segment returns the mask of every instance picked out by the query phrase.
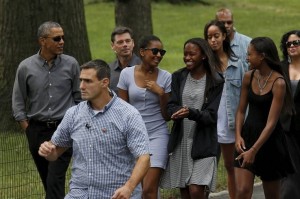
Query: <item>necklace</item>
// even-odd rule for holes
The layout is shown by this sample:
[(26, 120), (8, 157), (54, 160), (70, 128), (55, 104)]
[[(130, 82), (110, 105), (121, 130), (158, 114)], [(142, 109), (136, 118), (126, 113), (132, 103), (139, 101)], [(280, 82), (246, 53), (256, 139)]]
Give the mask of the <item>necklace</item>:
[(260, 93), (260, 95), (263, 91), (263, 90), (266, 86), (269, 79), (272, 74), (273, 70), (271, 70), (271, 71), (267, 78), (262, 86), (261, 87), (260, 82), (261, 76), (259, 75), (257, 79), (259, 89)]

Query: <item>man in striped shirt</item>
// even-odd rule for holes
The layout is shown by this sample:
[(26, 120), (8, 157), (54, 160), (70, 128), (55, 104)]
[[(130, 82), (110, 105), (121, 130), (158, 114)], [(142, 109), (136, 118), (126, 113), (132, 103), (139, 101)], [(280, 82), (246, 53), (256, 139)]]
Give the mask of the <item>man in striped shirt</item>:
[(110, 69), (106, 62), (99, 60), (93, 60), (81, 66), (80, 82), (81, 95), (82, 99), (86, 100), (71, 108), (67, 111), (61, 123), (49, 142), (44, 142), (40, 147), (39, 154), (50, 161), (54, 160), (62, 154), (68, 147), (73, 147), (73, 153), (72, 176), (70, 182), (70, 190), (65, 199), (73, 199), (77, 198), (88, 199), (109, 199), (130, 198), (141, 199), (141, 189), (139, 184), (146, 173), (150, 164), (149, 149), (149, 139), (147, 135), (147, 130), (140, 114), (134, 107), (117, 97), (115, 93), (110, 91), (109, 87)]

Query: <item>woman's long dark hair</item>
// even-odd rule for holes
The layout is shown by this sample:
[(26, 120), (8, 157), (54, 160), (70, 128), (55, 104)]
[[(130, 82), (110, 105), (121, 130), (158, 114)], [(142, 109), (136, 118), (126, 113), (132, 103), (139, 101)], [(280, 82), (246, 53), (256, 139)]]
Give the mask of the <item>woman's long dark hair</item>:
[(294, 30), (290, 31), (286, 33), (282, 36), (280, 44), (280, 48), (283, 54), (283, 59), (284, 61), (288, 61), (288, 54), (287, 50), (286, 43), (288, 40), (289, 36), (293, 34), (298, 36), (299, 38), (300, 36), (300, 30)]
[(202, 54), (206, 57), (203, 61), (203, 65), (206, 71), (207, 75), (212, 77), (214, 78), (213, 74), (214, 74), (216, 70), (220, 67), (220, 62), (221, 64), (219, 57), (214, 53), (206, 40), (201, 38), (191, 38), (184, 43), (184, 47), (189, 43), (193, 44), (199, 47), (200, 50)]
[(208, 39), (208, 31), (209, 27), (213, 26), (213, 25), (218, 27), (221, 32), (221, 33), (226, 35), (225, 40), (223, 42), (223, 49), (226, 54), (227, 55), (229, 59), (234, 60), (238, 59), (237, 58), (237, 57), (231, 48), (230, 43), (230, 39), (225, 26), (223, 23), (217, 20), (212, 20), (206, 24), (204, 30), (204, 36), (207, 41)]
[[(257, 38), (252, 39), (250, 43), (255, 50), (259, 53), (264, 54), (264, 57), (266, 62), (271, 69), (279, 73), (284, 77), (285, 81), (287, 80), (287, 79), (282, 69), (278, 53), (277, 48), (273, 40), (267, 37), (255, 37)], [(295, 112), (294, 107), (294, 103), (293, 103), (291, 91), (286, 81), (286, 93), (284, 101), (283, 111), (284, 111), (289, 114), (293, 114)]]

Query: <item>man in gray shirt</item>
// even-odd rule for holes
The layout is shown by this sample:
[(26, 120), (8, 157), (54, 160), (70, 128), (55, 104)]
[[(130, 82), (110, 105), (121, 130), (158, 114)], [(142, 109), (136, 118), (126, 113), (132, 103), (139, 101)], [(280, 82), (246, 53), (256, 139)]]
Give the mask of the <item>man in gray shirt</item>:
[(129, 67), (141, 63), (141, 61), (139, 57), (133, 53), (134, 44), (133, 35), (133, 31), (129, 28), (120, 26), (115, 28), (111, 34), (111, 47), (115, 53), (116, 55), (116, 60), (113, 62), (109, 64), (109, 66), (111, 70), (111, 75), (110, 88), (117, 93), (117, 86), (119, 79), (120, 74), (122, 70), (126, 67)]
[(80, 83), (79, 77), (80, 71), (78, 62), (73, 57), (63, 54), (64, 40), (64, 33), (62, 28), (57, 22), (44, 22), (38, 29), (38, 39), (40, 46), (38, 53), (27, 58), (20, 63), (18, 67), (13, 88), (12, 103), (13, 114), (16, 121), (18, 121), (22, 129), (26, 131), (26, 134), (30, 151), (42, 181), (46, 194), (46, 199), (62, 199), (65, 195), (65, 176), (72, 154), (71, 150), (66, 151), (56, 162), (50, 162), (38, 155), (38, 150), (41, 143), (50, 139), (64, 115), (67, 109), (80, 102), (81, 98), (79, 87)]

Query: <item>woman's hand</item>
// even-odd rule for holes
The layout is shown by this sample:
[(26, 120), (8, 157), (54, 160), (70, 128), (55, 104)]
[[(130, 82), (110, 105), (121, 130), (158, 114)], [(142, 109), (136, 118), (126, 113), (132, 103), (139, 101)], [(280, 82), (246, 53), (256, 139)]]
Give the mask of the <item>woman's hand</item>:
[(146, 89), (149, 90), (154, 93), (159, 94), (157, 95), (162, 96), (164, 93), (164, 89), (159, 86), (155, 81), (145, 80), (146, 84)]
[(244, 152), (245, 152), (246, 146), (245, 148), (245, 143), (242, 137), (241, 136), (237, 136), (236, 139), (235, 145), (236, 151), (240, 154)]
[(242, 168), (249, 166), (253, 163), (255, 159), (256, 151), (254, 148), (250, 148), (249, 150), (242, 153), (235, 159), (238, 160), (241, 167), (244, 167)]
[(171, 119), (179, 119), (188, 117), (189, 113), (189, 111), (188, 107), (184, 106), (176, 112), (171, 116)]

